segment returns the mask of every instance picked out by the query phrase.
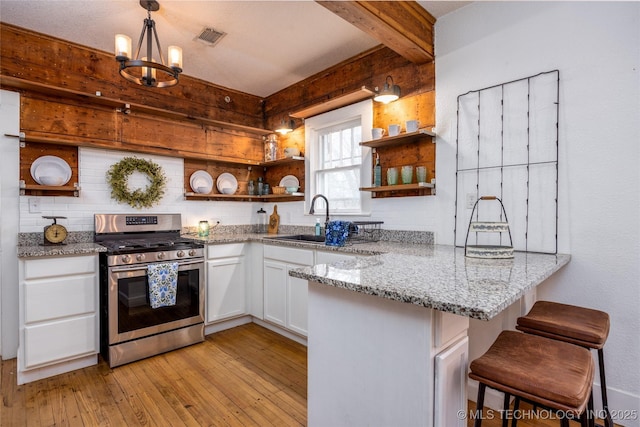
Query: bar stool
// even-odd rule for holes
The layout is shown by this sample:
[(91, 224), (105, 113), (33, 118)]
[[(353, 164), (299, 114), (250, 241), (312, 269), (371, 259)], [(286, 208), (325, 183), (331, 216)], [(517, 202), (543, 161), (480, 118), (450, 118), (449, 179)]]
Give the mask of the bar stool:
[(605, 417), (605, 426), (610, 427), (614, 425), (608, 406), (605, 372), (603, 347), (608, 336), (610, 328), (610, 322), (609, 315), (602, 311), (548, 301), (537, 301), (527, 315), (517, 319), (516, 330), (574, 344), (589, 349), (597, 349), (603, 410)]
[[(581, 427), (587, 427), (588, 423), (586, 407), (590, 398), (594, 373), (594, 363), (589, 351), (582, 347), (534, 335), (513, 331), (503, 331), (485, 354), (471, 362), (469, 377), (479, 382), (477, 404), (478, 416), (475, 420), (475, 427), (481, 427), (485, 388), (489, 387), (510, 395), (522, 398), (541, 406), (556, 411), (554, 414), (562, 415), (561, 426), (568, 427), (570, 419), (580, 419)], [(503, 426), (508, 424), (508, 420), (503, 416)]]

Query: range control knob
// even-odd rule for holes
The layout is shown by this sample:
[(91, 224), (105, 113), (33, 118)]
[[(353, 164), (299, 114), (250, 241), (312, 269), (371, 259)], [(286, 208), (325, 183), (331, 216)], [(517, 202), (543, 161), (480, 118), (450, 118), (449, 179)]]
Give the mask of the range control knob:
[(189, 253), (190, 256), (195, 256), (196, 254), (196, 250), (194, 249), (190, 249), (188, 253)]
[(121, 258), (122, 262), (127, 263), (131, 262), (131, 256), (129, 255), (123, 255)]
[(136, 256), (136, 260), (139, 261), (139, 262), (144, 260), (145, 259), (145, 255), (143, 254), (137, 254)]
[(176, 254), (178, 258), (179, 256), (180, 258), (185, 256), (185, 252), (181, 250), (179, 250), (179, 252), (178, 250)]
[(158, 252), (157, 255), (157, 259), (164, 259), (165, 257), (165, 253), (163, 252)]

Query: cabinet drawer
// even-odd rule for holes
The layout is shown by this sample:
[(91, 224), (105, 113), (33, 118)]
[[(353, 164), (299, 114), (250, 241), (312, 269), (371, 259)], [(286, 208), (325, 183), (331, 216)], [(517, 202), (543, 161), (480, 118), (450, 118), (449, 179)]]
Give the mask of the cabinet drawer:
[(240, 243), (231, 244), (209, 245), (207, 247), (207, 259), (218, 258), (233, 257), (242, 256), (244, 251), (244, 244)]
[(97, 282), (95, 274), (86, 276), (58, 278), (49, 280), (24, 283), (24, 296), (25, 316), (24, 320), (26, 324), (46, 320), (94, 312), (97, 310), (96, 303)]
[(46, 277), (75, 275), (78, 274), (97, 273), (97, 256), (93, 255), (92, 256), (70, 257), (57, 257), (30, 259), (24, 261), (24, 279), (34, 279)]
[(79, 356), (97, 353), (97, 320), (96, 314), (62, 321), (45, 323), (34, 326), (25, 326), (24, 331), (24, 358), (25, 368), (29, 368)]
[(310, 266), (314, 264), (314, 250), (300, 249), (287, 247), (264, 245), (264, 258), (279, 260), (284, 262)]

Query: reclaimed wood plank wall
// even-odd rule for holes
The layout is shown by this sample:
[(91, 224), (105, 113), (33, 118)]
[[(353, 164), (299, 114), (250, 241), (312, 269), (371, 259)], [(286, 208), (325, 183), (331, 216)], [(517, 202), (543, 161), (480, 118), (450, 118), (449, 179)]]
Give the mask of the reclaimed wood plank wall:
[[(2, 75), (92, 94), (100, 91), (103, 96), (204, 118), (258, 128), (274, 129), (290, 112), (317, 104), (365, 86), (370, 89), (383, 86), (388, 74), (402, 89), (402, 99), (387, 105), (374, 103), (374, 126), (387, 128), (390, 123), (403, 123), (409, 119), (419, 119), (422, 127), (433, 127), (435, 123), (435, 68), (433, 63), (415, 64), (382, 46), (371, 49), (265, 98), (240, 92), (184, 75), (177, 86), (160, 90), (133, 85), (123, 81), (111, 53), (100, 51), (1, 22), (0, 71)], [(221, 156), (256, 161), (264, 160), (262, 136), (253, 133), (153, 116), (133, 110), (127, 114), (110, 107), (21, 89), (21, 130), (41, 142), (97, 147), (164, 155), (193, 159)], [(428, 165), (430, 178), (435, 177), (435, 149), (405, 148), (388, 150), (387, 165), (399, 165), (417, 155), (419, 161)], [(302, 120), (296, 119), (297, 130), (288, 135), (279, 137), (279, 155), (283, 155), (284, 148), (294, 146), (304, 152), (304, 129)], [(294, 164), (279, 172), (295, 174), (304, 183), (304, 165)], [(267, 177), (272, 185), (278, 183), (274, 172)], [(265, 172), (254, 168), (251, 179)], [(218, 169), (212, 164), (205, 164), (205, 169)]]

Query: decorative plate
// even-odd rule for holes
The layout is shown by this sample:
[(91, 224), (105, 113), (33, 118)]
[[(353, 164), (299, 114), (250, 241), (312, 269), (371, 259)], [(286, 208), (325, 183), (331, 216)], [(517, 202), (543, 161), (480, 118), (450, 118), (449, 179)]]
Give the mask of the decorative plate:
[(299, 187), (299, 181), (295, 176), (291, 175), (287, 175), (280, 180), (279, 186), (284, 187)]
[(70, 166), (65, 160), (56, 156), (45, 155), (38, 158), (32, 163), (30, 170), (31, 175), (36, 182), (41, 185), (46, 185), (42, 182), (41, 177), (51, 177), (60, 182), (60, 186), (65, 185), (70, 180), (72, 173)]
[(213, 188), (213, 179), (211, 175), (207, 172), (203, 170), (198, 170), (191, 175), (190, 180), (190, 186), (194, 192), (199, 193), (198, 188), (203, 188), (207, 191), (202, 191), (202, 193), (206, 194), (210, 193)]
[(227, 194), (234, 194), (238, 188), (238, 184), (237, 180), (233, 174), (229, 173), (222, 173), (217, 179), (216, 184), (217, 188), (220, 193)]

